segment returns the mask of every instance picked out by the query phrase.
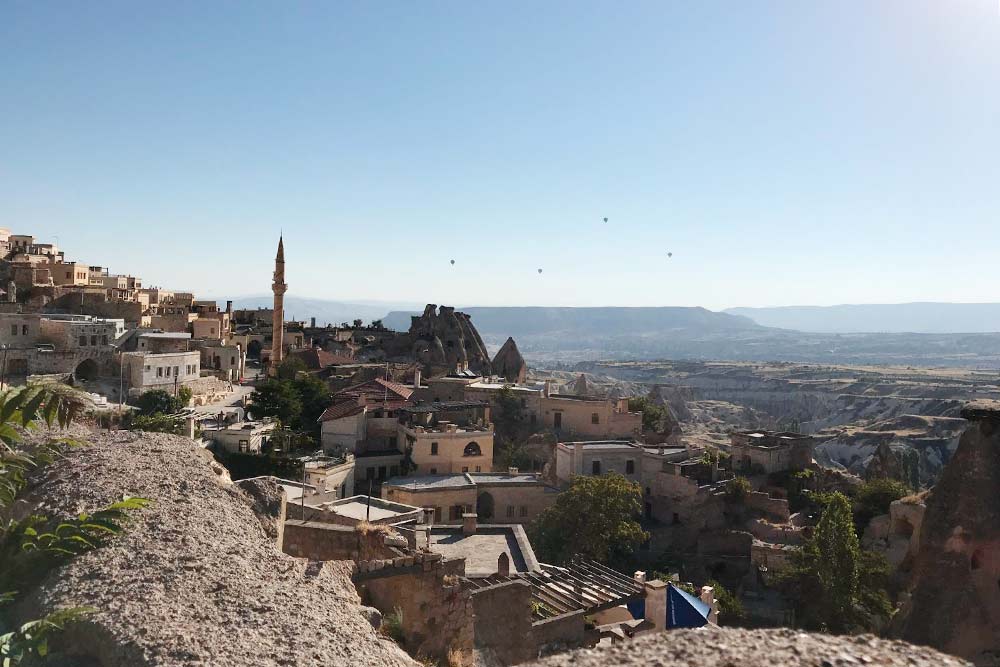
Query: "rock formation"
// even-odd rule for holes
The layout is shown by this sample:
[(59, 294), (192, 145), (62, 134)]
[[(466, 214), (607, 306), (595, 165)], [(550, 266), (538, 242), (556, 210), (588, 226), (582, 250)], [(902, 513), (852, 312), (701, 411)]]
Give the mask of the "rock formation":
[(57, 638), (83, 664), (98, 664), (103, 667), (189, 665), (240, 667), (247, 665), (376, 665), (382, 667), (414, 666), (414, 662), (394, 644), (379, 637), (366, 617), (351, 578), (351, 562), (311, 563), (282, 554), (252, 509), (255, 504), (270, 515), (274, 504), (271, 492), (259, 484), (254, 497), (214, 473), (192, 441), (172, 435), (125, 431), (108, 434), (80, 433), (77, 437), (91, 441), (48, 466), (35, 477), (17, 514), (32, 512), (66, 517), (105, 506), (127, 494), (151, 498), (152, 505), (135, 513), (125, 532), (104, 546), (58, 567), (25, 601), (21, 620), (61, 607), (89, 605), (98, 611)]
[(407, 355), (422, 365), (425, 373), (434, 374), (453, 371), (459, 367), (467, 367), (474, 372), (488, 374), (491, 370), (490, 360), (484, 343), (467, 314), (456, 311), (453, 307), (428, 304), (422, 315), (412, 317), (409, 331), (392, 342), (387, 353), (391, 355)]
[(898, 617), (895, 628), (901, 637), (909, 641), (924, 643), (984, 665), (995, 665), (1000, 659), (1000, 506), (1000, 401), (971, 402), (961, 413), (970, 422), (955, 452), (929, 497), (920, 532), (913, 573), (911, 598)]
[(497, 353), (492, 362), (492, 373), (501, 376), (509, 382), (514, 383), (524, 383), (527, 376), (527, 365), (512, 337), (509, 337)]
[(573, 387), (573, 393), (578, 396), (587, 396), (591, 394), (591, 387), (590, 387), (585, 374), (580, 374)]
[(894, 446), (888, 441), (883, 441), (877, 448), (865, 467), (864, 476), (865, 480), (882, 479), (891, 479), (901, 481), (911, 488), (920, 488), (920, 455), (914, 450), (902, 444)]

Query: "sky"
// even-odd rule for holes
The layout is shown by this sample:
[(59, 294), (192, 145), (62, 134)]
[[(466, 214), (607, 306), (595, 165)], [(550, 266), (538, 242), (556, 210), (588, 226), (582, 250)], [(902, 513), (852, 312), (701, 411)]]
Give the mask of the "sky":
[(47, 2), (0, 0), (0, 226), (58, 244), (74, 259), (141, 276), (145, 282), (219, 298), (268, 293), (277, 237), (284, 234), (290, 295), (327, 299), (472, 305), (683, 306), (725, 307), (923, 301), (1000, 302), (1000, 4), (995, 0), (544, 2)]

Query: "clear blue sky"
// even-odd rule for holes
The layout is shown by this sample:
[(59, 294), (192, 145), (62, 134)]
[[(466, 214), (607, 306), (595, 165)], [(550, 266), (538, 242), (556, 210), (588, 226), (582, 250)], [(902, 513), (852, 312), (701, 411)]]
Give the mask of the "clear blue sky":
[(143, 276), (149, 282), (219, 297), (267, 292), (277, 234), (284, 229), (291, 294), (313, 297), (491, 305), (702, 305), (708, 307), (928, 300), (1000, 301), (1000, 10), (997, 0), (923, 0), (743, 2), (40, 2), (0, 2), (0, 226), (58, 241), (69, 257)]

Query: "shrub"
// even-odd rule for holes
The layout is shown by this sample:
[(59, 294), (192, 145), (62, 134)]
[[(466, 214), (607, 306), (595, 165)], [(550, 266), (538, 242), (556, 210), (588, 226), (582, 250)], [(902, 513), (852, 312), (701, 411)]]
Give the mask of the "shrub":
[(743, 502), (746, 498), (753, 490), (751, 485), (748, 479), (741, 476), (737, 476), (727, 481), (725, 488), (726, 499), (731, 502)]
[(137, 401), (137, 407), (140, 414), (148, 416), (159, 414), (172, 414), (181, 410), (183, 406), (180, 399), (163, 390), (151, 390), (142, 394)]

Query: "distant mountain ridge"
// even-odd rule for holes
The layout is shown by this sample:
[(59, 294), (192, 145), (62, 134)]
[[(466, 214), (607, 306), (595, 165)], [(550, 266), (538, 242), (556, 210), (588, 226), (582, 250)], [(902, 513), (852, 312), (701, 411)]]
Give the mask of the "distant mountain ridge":
[[(314, 299), (285, 295), (284, 306), (286, 319), (308, 320), (315, 316), (318, 326), (329, 324), (338, 325), (344, 322), (351, 322), (355, 319), (359, 318), (369, 322), (383, 317), (387, 311), (396, 308), (422, 307), (422, 305), (410, 304), (398, 302), (376, 302), (370, 301), (344, 302), (320, 299)], [(254, 296), (234, 297), (234, 308), (241, 309), (272, 308), (273, 298), (270, 294), (263, 296)]]
[[(699, 307), (462, 307), (462, 311), (470, 314), (473, 323), (482, 336), (492, 337), (578, 334), (582, 332), (599, 332), (604, 336), (654, 334), (659, 335), (680, 330), (692, 334), (698, 334), (763, 329), (758, 324), (743, 316), (715, 312)], [(410, 317), (421, 313), (394, 311), (383, 317), (383, 323), (390, 328), (405, 331), (410, 327)]]
[(916, 302), (896, 304), (848, 304), (832, 306), (796, 306), (765, 308), (730, 308), (722, 312), (747, 317), (764, 326), (816, 333), (921, 333), (934, 334), (989, 333), (1000, 332), (1000, 303), (961, 303)]

